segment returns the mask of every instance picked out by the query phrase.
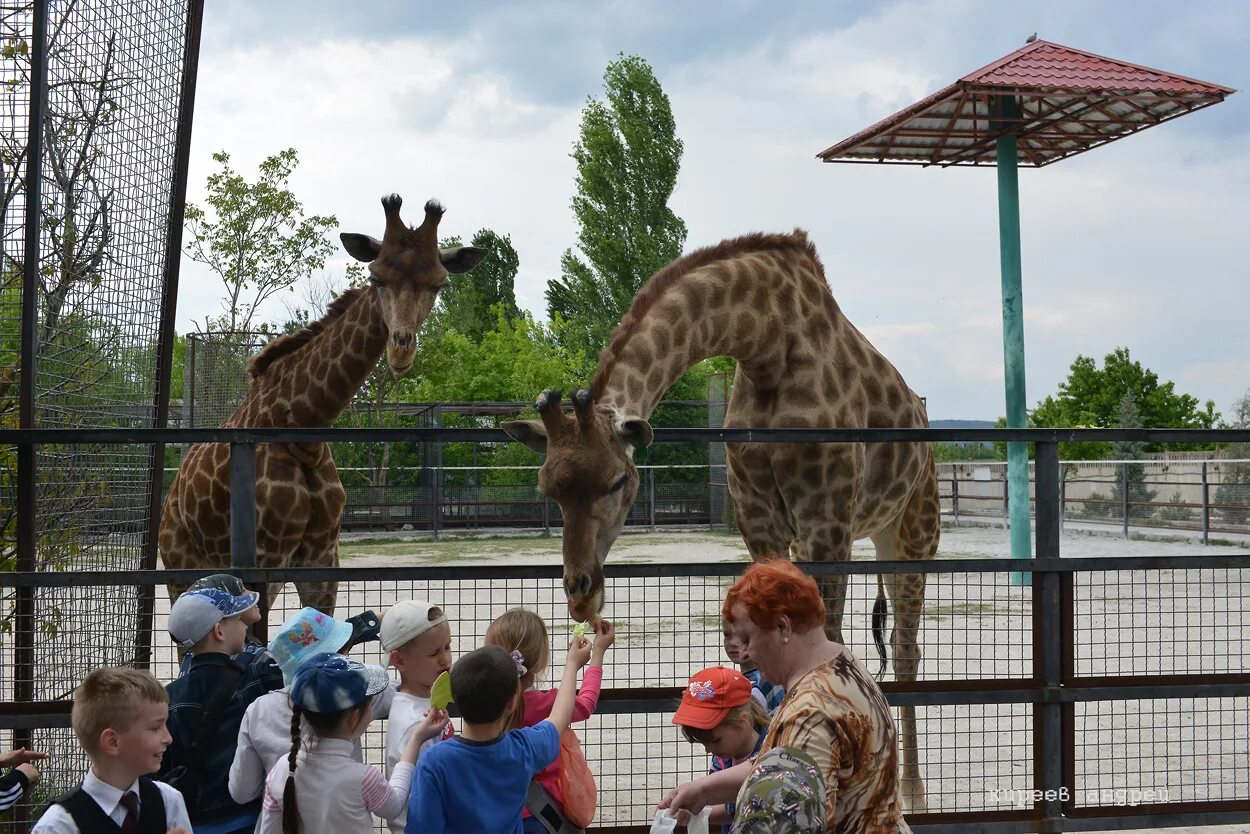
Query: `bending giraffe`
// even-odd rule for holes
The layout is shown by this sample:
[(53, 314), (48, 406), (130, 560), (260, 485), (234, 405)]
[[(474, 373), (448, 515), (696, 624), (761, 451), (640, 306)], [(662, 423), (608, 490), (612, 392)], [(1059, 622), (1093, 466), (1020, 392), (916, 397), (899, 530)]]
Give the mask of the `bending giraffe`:
[[(704, 358), (727, 354), (738, 362), (725, 422), (727, 428), (927, 427), (926, 408), (891, 365), (846, 318), (831, 294), (819, 258), (803, 230), (789, 235), (752, 234), (694, 252), (662, 268), (639, 292), (602, 354), (590, 390), (574, 394), (572, 418), (562, 411), (559, 392), (545, 392), (536, 402), (542, 420), (506, 422), (503, 427), (513, 438), (547, 455), (539, 474), (539, 489), (560, 504), (563, 517), (564, 584), (571, 615), (579, 621), (596, 617), (604, 604), (603, 563), (622, 528), (639, 486), (633, 451), (652, 442), (649, 418), (664, 393), (681, 374)], [(847, 561), (854, 540), (871, 537), (879, 560), (924, 560), (936, 555), (940, 531), (936, 470), (928, 443), (727, 444), (728, 488), (746, 546), (754, 560), (785, 553), (815, 561)], [(890, 574), (883, 581), (896, 610), (891, 642), (896, 680), (916, 680), (921, 654), (918, 639), (926, 575)], [(919, 769), (914, 707), (902, 707), (900, 741), (903, 795), (913, 813), (926, 809)], [(847, 577), (826, 576), (819, 579), (827, 605), (826, 632), (841, 643)]]
[[(400, 219), (401, 198), (394, 194), (382, 199), (387, 224), (382, 241), (361, 233), (339, 235), (349, 255), (369, 264), (369, 285), (347, 290), (330, 304), (324, 316), (298, 332), (273, 339), (249, 361), (250, 388), (244, 401), (223, 427), (331, 427), (377, 365), (384, 351), (391, 371), (398, 377), (411, 368), (416, 350), (416, 331), (428, 316), (449, 273), (464, 273), (477, 265), (488, 252), (475, 247), (438, 248), (438, 225), (444, 210), (435, 200), (426, 203), (423, 223), (409, 229)], [(345, 496), (328, 444), (261, 444), (256, 449), (256, 502), (257, 564), (261, 567), (333, 567), (338, 565), (338, 537)], [(195, 444), (187, 452), (166, 497), (159, 533), (159, 552), (167, 569), (224, 568), (230, 565), (229, 444)], [(296, 584), (301, 603), (332, 615), (336, 605), (337, 582)], [(270, 604), (281, 587), (270, 585), (263, 601)], [(186, 584), (169, 586), (171, 601), (185, 590)]]

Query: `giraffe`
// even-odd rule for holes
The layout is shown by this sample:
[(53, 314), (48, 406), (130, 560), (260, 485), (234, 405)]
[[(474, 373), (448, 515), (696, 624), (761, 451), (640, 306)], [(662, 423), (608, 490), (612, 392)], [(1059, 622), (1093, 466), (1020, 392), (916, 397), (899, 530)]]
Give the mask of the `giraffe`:
[[(846, 318), (831, 294), (820, 259), (803, 230), (788, 234), (750, 234), (693, 252), (660, 269), (639, 292), (603, 351), (589, 390), (581, 389), (572, 396), (573, 416), (565, 414), (558, 391), (545, 391), (536, 402), (541, 420), (511, 421), (502, 426), (511, 437), (547, 455), (539, 474), (539, 490), (559, 503), (563, 517), (564, 586), (571, 616), (578, 620), (594, 619), (605, 604), (602, 565), (622, 528), (639, 486), (633, 451), (653, 441), (649, 417), (671, 383), (698, 361), (723, 354), (738, 360), (724, 426), (750, 428), (813, 427), (927, 427), (926, 407), (897, 371)], [(924, 560), (936, 555), (940, 531), (936, 469), (928, 443), (863, 444), (727, 443), (728, 485), (743, 538), (753, 560), (780, 554), (817, 561), (847, 561), (854, 540), (871, 537), (879, 560)], [(924, 594), (924, 573), (879, 577), (877, 587), (895, 603), (895, 624), (890, 638), (896, 680), (915, 681), (921, 656), (918, 637)], [(911, 812), (922, 812), (926, 806), (919, 768), (914, 707), (901, 708), (902, 789)], [(828, 576), (818, 579), (827, 605), (826, 632), (841, 643), (847, 577)]]
[[(347, 290), (330, 304), (324, 316), (298, 332), (273, 339), (249, 361), (250, 386), (244, 401), (222, 427), (328, 427), (334, 424), (385, 352), (389, 368), (398, 377), (414, 363), (417, 330), (426, 319), (449, 273), (463, 273), (475, 267), (488, 252), (474, 247), (438, 248), (437, 230), (444, 208), (434, 199), (426, 203), (423, 223), (409, 229), (400, 218), (401, 198), (393, 194), (382, 199), (386, 222), (382, 241), (364, 234), (344, 233), (339, 236), (348, 255), (369, 265), (369, 285)], [(257, 564), (262, 567), (334, 567), (338, 565), (338, 533), (345, 495), (327, 443), (260, 444), (256, 448)], [(196, 444), (188, 450), (167, 495), (159, 531), (159, 552), (167, 569), (226, 568), (230, 563), (229, 444)], [(296, 584), (301, 603), (332, 615), (336, 604), (337, 582)], [(281, 586), (272, 583), (264, 596), (264, 605), (271, 603)], [(171, 601), (186, 589), (184, 584), (169, 586)]]

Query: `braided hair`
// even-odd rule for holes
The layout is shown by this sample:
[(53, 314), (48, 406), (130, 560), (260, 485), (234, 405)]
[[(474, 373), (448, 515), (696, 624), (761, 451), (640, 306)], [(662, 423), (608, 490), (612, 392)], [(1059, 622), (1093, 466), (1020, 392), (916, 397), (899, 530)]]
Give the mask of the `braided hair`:
[(295, 773), (301, 742), (301, 723), (302, 711), (300, 707), (294, 705), (292, 709), (291, 732), (291, 748), (288, 759), (288, 776), (283, 791), (282, 834), (300, 834), (300, 826), (296, 795)]

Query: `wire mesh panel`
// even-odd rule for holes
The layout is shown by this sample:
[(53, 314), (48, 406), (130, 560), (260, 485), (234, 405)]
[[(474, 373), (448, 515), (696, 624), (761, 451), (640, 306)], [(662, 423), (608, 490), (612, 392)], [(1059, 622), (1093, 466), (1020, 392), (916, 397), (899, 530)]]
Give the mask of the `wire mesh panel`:
[(220, 426), (243, 402), (250, 384), (250, 377), (247, 371), (247, 361), (266, 344), (271, 336), (257, 332), (208, 332), (187, 334), (184, 361), (184, 404), (183, 409), (184, 427), (191, 428)]
[(1082, 807), (1250, 799), (1250, 699), (1242, 698), (1194, 698), (1159, 700), (1119, 700), (1077, 704), (1075, 710), (1076, 760), (1075, 802)]
[[(140, 4), (98, 0), (50, 4), (46, 43), (35, 42), (33, 3), (0, 3), (0, 406), (0, 424), (16, 425), (18, 387), (14, 384), (18, 343), (25, 328), (34, 342), (34, 419), (36, 428), (143, 428), (155, 425), (157, 361), (188, 28), (189, 0), (153, 0)], [(38, 446), (33, 491), (36, 508), (34, 546), (36, 571), (140, 568), (150, 509), (150, 448), (141, 446), (75, 444)], [(134, 588), (37, 589), (34, 593), (33, 667), (13, 668), (12, 645), (3, 638), (7, 687), (23, 687), (35, 701), (65, 697), (88, 670), (104, 664), (127, 662), (135, 656), (140, 604)], [(24, 264), (26, 164), (39, 165), (41, 188), (35, 320), (23, 322), (19, 310)], [(31, 161), (27, 152), (32, 54), (45, 55), (48, 85), (42, 156)], [(40, 741), (53, 756), (45, 770), (50, 784), (81, 777), (83, 762), (63, 732)], [(0, 528), (1, 566), (12, 567), (15, 529), (7, 522)], [(0, 459), (0, 483), (11, 484), (15, 466), (8, 455)], [(7, 594), (0, 615), (7, 624), (14, 610)]]
[(1079, 676), (1244, 673), (1250, 671), (1250, 575), (1242, 569), (1202, 569), (1147, 571), (1104, 571), (1074, 574), (1074, 596), (1077, 614), (1075, 626), (1075, 672)]

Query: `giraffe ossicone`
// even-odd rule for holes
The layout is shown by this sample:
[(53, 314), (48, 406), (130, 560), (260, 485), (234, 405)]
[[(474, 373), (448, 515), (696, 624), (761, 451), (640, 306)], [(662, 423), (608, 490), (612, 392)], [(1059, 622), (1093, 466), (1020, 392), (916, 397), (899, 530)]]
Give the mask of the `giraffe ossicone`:
[[(602, 567), (623, 526), (639, 486), (633, 451), (652, 442), (649, 418), (666, 390), (687, 370), (709, 356), (730, 356), (738, 361), (724, 425), (728, 428), (923, 428), (928, 424), (925, 406), (899, 373), (843, 314), (829, 287), (818, 255), (802, 229), (789, 234), (752, 234), (690, 253), (662, 268), (642, 287), (600, 356), (589, 405), (573, 400), (574, 418), (562, 412), (558, 395), (540, 397), (540, 420), (511, 421), (501, 426), (516, 440), (547, 454), (539, 475), (539, 489), (559, 504), (563, 518), (564, 587), (574, 620), (596, 619), (606, 600)], [(779, 554), (816, 561), (848, 561), (853, 540), (871, 537), (880, 560), (926, 560), (936, 553), (940, 532), (936, 468), (927, 442), (862, 444), (727, 443), (727, 481), (741, 533), (753, 559)], [(892, 574), (878, 580), (878, 593), (893, 600), (896, 616), (890, 640), (896, 680), (916, 680), (920, 662), (919, 630), (924, 597), (925, 574)], [(926, 808), (918, 760), (914, 707), (901, 708), (902, 792), (913, 813)], [(827, 605), (826, 632), (841, 643), (846, 575), (818, 579)]]

